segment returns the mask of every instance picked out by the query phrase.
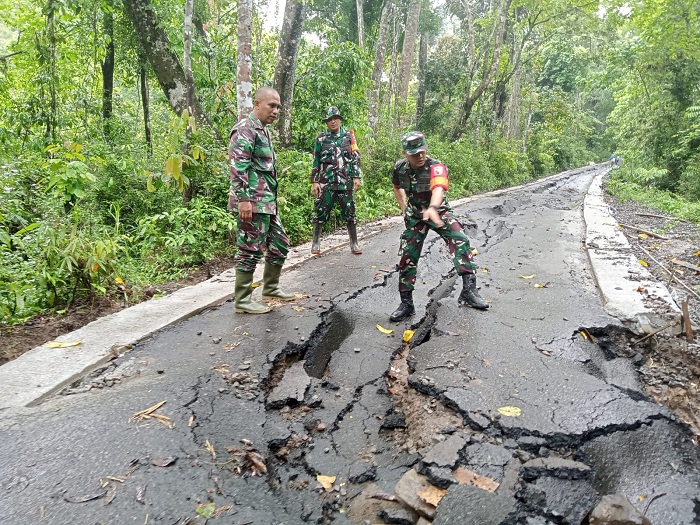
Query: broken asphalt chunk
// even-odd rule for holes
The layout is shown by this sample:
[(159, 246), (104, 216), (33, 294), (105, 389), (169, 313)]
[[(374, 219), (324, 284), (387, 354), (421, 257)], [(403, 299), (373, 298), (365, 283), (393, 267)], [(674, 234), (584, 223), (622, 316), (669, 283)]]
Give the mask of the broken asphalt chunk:
[(520, 476), (525, 480), (532, 480), (544, 476), (549, 476), (561, 479), (577, 480), (580, 479), (590, 479), (593, 474), (592, 469), (587, 465), (583, 463), (566, 459), (554, 457), (548, 457), (546, 458), (537, 458), (526, 462), (520, 469)]
[(427, 488), (433, 487), (425, 476), (421, 475), (415, 470), (411, 469), (404, 474), (397, 484), (394, 490), (396, 496), (404, 505), (413, 509), (424, 517), (432, 520), (435, 515), (435, 506), (426, 502), (419, 497), (419, 493)]
[(408, 509), (401, 508), (399, 509), (382, 509), (377, 514), (386, 524), (405, 525), (413, 525), (418, 518), (416, 513)]
[(505, 525), (513, 522), (510, 517), (516, 509), (516, 501), (512, 496), (498, 493), (491, 493), (469, 485), (453, 485), (448, 489), (447, 493), (440, 503), (432, 525)]
[(605, 495), (593, 510), (590, 515), (589, 520), (589, 525), (652, 525), (651, 521), (640, 513), (624, 495), (621, 494)]
[(286, 405), (297, 405), (303, 402), (307, 389), (312, 381), (304, 369), (304, 361), (297, 361), (286, 370), (283, 377), (278, 385), (271, 392), (267, 400), (267, 407), (272, 409), (281, 408)]
[(402, 411), (398, 410), (391, 409), (384, 418), (380, 427), (380, 429), (388, 430), (392, 430), (398, 428), (406, 428), (406, 422), (405, 415)]
[(469, 441), (469, 438), (461, 434), (453, 434), (447, 439), (431, 448), (421, 461), (425, 465), (434, 465), (438, 467), (446, 467), (450, 468), (455, 466), (459, 460), (461, 451)]

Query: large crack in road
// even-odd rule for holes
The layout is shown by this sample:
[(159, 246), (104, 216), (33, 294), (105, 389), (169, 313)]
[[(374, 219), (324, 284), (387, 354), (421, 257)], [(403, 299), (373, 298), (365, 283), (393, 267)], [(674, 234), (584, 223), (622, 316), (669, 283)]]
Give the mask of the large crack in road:
[[(195, 523), (212, 511), (225, 522), (242, 524), (347, 523), (391, 523), (480, 524), (581, 524), (602, 494), (623, 493), (636, 504), (654, 499), (647, 512), (653, 523), (666, 525), (699, 523), (700, 457), (687, 432), (670, 411), (649, 400), (636, 378), (640, 352), (630, 343), (631, 333), (602, 309), (582, 246), (581, 202), (595, 170), (581, 170), (504, 195), (473, 200), (462, 220), (479, 253), (481, 294), (493, 304), (489, 313), (458, 306), (459, 285), (443, 241), (430, 235), (419, 265), (415, 299), (417, 315), (394, 326), (386, 318), (397, 302), (396, 232), (381, 232), (365, 243), (362, 258), (335, 250), (285, 275), (285, 284), (306, 295), (292, 304), (278, 305), (269, 316), (234, 316), (230, 303), (159, 333), (70, 391), (79, 395), (58, 398), (0, 427), (4, 444), (0, 480), (5, 486), (20, 473), (29, 481), (21, 491), (13, 484), (6, 491), (11, 505), (0, 508), (0, 523), (24, 524), (45, 516), (49, 523), (116, 522)], [(165, 399), (163, 410), (175, 427), (128, 422), (131, 414)], [(54, 494), (88, 495), (101, 485), (114, 496), (74, 504)], [(25, 449), (38, 435), (42, 444), (29, 459)], [(178, 457), (174, 464), (159, 468), (163, 457)], [(415, 332), (409, 343), (402, 340), (406, 328)], [(395, 330), (387, 336), (376, 325)]]

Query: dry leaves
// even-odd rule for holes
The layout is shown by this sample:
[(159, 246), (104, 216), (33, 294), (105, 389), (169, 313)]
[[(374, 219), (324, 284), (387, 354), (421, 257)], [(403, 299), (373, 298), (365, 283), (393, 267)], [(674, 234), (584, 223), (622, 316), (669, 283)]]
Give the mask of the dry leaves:
[(157, 421), (161, 423), (170, 429), (172, 429), (174, 426), (171, 419), (167, 416), (160, 414), (155, 413), (156, 409), (157, 410), (167, 402), (164, 400), (144, 410), (134, 413), (128, 421), (130, 422), (134, 421), (149, 420), (155, 419)]
[(418, 491), (417, 495), (423, 501), (436, 507), (444, 496), (448, 490), (438, 488), (432, 485), (427, 485)]
[(58, 341), (49, 341), (44, 344), (50, 348), (63, 348), (75, 346), (81, 344), (81, 341), (60, 342)]
[(502, 415), (510, 417), (517, 417), (522, 415), (522, 409), (518, 407), (514, 406), (505, 406), (498, 408), (498, 412)]
[(316, 479), (321, 484), (324, 489), (328, 490), (332, 490), (334, 484), (337, 478), (336, 476), (329, 476), (317, 474)]
[(471, 485), (486, 491), (489, 492), (494, 492), (499, 487), (499, 483), (492, 479), (487, 477), (481, 476), (472, 471), (459, 466), (453, 473), (453, 476), (459, 484)]
[(378, 324), (376, 324), (376, 328), (381, 332), (386, 335), (389, 335), (394, 333), (394, 330), (385, 328)]

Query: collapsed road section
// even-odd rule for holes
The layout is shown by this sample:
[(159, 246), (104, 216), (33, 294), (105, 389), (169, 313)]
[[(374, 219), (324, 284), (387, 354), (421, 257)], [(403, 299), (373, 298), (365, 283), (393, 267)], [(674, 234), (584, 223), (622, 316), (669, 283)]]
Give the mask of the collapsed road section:
[(78, 395), (62, 396), (4, 420), (0, 427), (0, 479), (9, 503), (0, 507), (0, 523), (144, 523), (300, 524), (304, 523), (495, 524), (612, 524), (611, 512), (625, 512), (629, 523), (699, 524), (700, 457), (689, 430), (667, 409), (646, 396), (635, 369), (643, 359), (625, 327), (602, 308), (584, 249), (581, 203), (596, 169), (572, 173), (504, 195), (478, 198), (459, 210), (478, 251), (480, 294), (492, 305), (487, 313), (458, 306), (460, 287), (444, 243), (431, 234), (418, 267), (415, 317), (396, 325), (387, 320), (398, 301), (396, 265), (399, 230), (382, 232), (364, 242), (362, 257), (334, 250), (285, 275), (285, 286), (299, 292), (299, 300), (277, 306), (266, 316), (235, 315), (229, 303), (163, 331), (70, 390)]

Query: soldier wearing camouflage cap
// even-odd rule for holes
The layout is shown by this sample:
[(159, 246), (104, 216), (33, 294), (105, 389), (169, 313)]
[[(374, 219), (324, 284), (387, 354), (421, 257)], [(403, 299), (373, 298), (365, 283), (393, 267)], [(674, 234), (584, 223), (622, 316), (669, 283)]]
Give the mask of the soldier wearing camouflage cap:
[(402, 138), (403, 158), (395, 163), (392, 173), (393, 190), (403, 214), (406, 228), (401, 237), (401, 255), (399, 265), (399, 289), (401, 300), (399, 307), (389, 316), (392, 321), (401, 321), (415, 312), (412, 295), (416, 281), (417, 265), (427, 233), (432, 229), (444, 239), (453, 258), (453, 263), (463, 282), (463, 288), (458, 301), (474, 308), (485, 310), (490, 307), (480, 296), (476, 286), (475, 266), (469, 240), (461, 225), (454, 215), (445, 194), (449, 186), (447, 166), (439, 161), (427, 156), (427, 146), (425, 137), (422, 132), (414, 131), (405, 134)]
[(264, 299), (292, 300), (296, 296), (279, 289), (279, 281), (283, 265), (289, 249), (289, 241), (278, 214), (277, 201), (277, 178), (275, 154), (267, 126), (276, 120), (280, 107), (280, 97), (275, 89), (268, 87), (262, 87), (255, 93), (254, 108), (250, 115), (236, 124), (230, 134), (229, 150), (230, 170), (229, 210), (237, 212), (237, 242), (235, 296), (235, 311), (239, 313), (262, 314), (270, 311), (270, 306), (252, 300), (253, 276), (256, 267), (265, 254), (265, 263), (262, 294)]
[(362, 254), (357, 238), (354, 192), (360, 189), (361, 181), (360, 157), (353, 130), (346, 130), (341, 124), (343, 118), (338, 108), (333, 105), (325, 110), (323, 120), (328, 129), (317, 136), (314, 147), (314, 157), (311, 175), (312, 190), (315, 200), (313, 221), (314, 225), (311, 254), (320, 254), (320, 237), (324, 223), (328, 221), (334, 203), (338, 203), (342, 220), (347, 222), (348, 231), (351, 242), (351, 251), (355, 254)]

